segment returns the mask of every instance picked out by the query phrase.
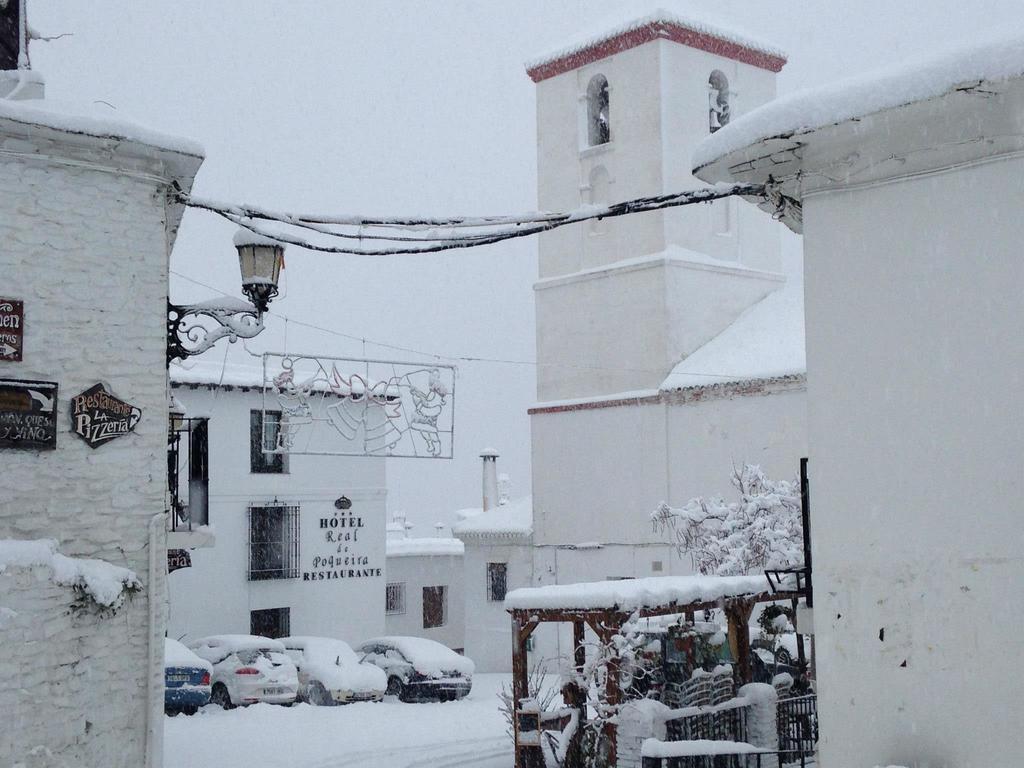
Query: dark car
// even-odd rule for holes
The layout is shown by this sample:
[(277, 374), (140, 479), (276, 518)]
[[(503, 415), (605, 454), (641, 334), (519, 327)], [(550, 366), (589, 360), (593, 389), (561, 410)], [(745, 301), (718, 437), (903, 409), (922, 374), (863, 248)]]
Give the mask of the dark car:
[(356, 651), (364, 655), (362, 660), (373, 664), (384, 670), (388, 678), (387, 694), (396, 696), (402, 701), (445, 701), (461, 699), (470, 693), (475, 666), (471, 660), (434, 641), (418, 637), (390, 636), (377, 638), (364, 642)]
[(165, 711), (169, 714), (185, 713), (192, 714), (200, 707), (210, 702), (211, 693), (211, 665), (177, 641), (170, 638), (165, 638), (164, 666), (165, 670)]

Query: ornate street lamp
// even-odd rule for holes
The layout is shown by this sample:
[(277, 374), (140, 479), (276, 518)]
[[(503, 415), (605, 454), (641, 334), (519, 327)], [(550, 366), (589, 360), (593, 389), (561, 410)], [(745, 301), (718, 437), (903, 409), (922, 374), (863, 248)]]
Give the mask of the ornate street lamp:
[[(280, 272), (284, 265), (284, 247), (278, 242), (241, 228), (234, 236), (234, 244), (238, 253), (243, 291), (250, 301), (219, 299), (184, 306), (168, 303), (167, 346), (167, 362), (197, 355), (210, 349), (221, 339), (227, 337), (232, 344), (239, 338), (248, 339), (256, 336), (263, 331), (263, 314), (267, 311), (270, 301), (277, 295)], [(199, 322), (200, 317), (217, 322), (217, 327), (210, 327)]]

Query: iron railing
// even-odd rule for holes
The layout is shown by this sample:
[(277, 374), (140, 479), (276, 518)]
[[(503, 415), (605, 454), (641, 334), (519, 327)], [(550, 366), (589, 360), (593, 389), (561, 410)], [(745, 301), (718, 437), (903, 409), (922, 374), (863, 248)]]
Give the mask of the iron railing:
[(760, 752), (672, 757), (653, 757), (643, 756), (642, 761), (642, 768), (808, 768), (815, 765), (814, 758), (782, 750)]
[(777, 714), (779, 749), (791, 753), (798, 753), (806, 757), (813, 757), (818, 736), (818, 720), (815, 694), (801, 696), (780, 700), (777, 705)]
[(698, 740), (745, 742), (747, 732), (747, 706), (729, 707), (715, 708), (666, 721), (666, 736), (669, 741)]

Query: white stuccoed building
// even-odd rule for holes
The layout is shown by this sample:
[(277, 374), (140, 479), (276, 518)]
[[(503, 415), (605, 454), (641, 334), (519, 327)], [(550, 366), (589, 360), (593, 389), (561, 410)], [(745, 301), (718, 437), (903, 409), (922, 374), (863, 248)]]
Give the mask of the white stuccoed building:
[[(591, 222), (540, 235), (536, 298), (538, 402), (531, 410), (533, 476), (532, 583), (545, 584), (688, 573), (692, 567), (652, 527), (649, 515), (661, 502), (680, 503), (701, 494), (729, 494), (731, 469), (745, 462), (760, 464), (770, 476), (794, 477), (807, 450), (802, 285), (783, 276), (778, 224), (729, 198), (714, 203)], [(786, 62), (783, 54), (771, 46), (696, 19), (660, 12), (592, 35), (527, 65), (537, 89), (539, 209), (564, 210), (705, 186), (690, 173), (688, 159), (698, 143), (732, 119), (774, 98), (776, 74)], [(538, 654), (550, 658), (568, 649), (538, 632)]]
[(1024, 748), (1021, 662), (1024, 608), (1020, 478), (1024, 457), (1020, 401), (1024, 386), (1024, 322), (1021, 193), (1024, 170), (1024, 40), (1019, 35), (795, 95), (742, 118), (699, 148), (693, 162), (706, 181), (766, 182), (771, 176), (793, 204), (782, 213), (785, 223), (804, 234), (815, 645), (819, 680), (820, 764), (825, 768), (890, 764), (971, 768), (1020, 765)]
[(412, 526), (407, 523), (404, 513), (396, 513), (387, 527), (386, 559), (385, 631), (387, 635), (422, 637), (433, 640), (461, 653), (465, 648), (467, 606), (464, 597), (464, 545), (459, 539), (444, 535), (443, 526), (439, 525), (434, 536), (418, 537), (412, 535)]
[[(21, 304), (21, 343), (11, 339), (14, 323), (5, 320), (0, 379), (0, 639), (0, 764), (43, 768), (74, 765), (131, 768), (160, 765), (162, 757), (163, 663), (168, 384), (166, 371), (168, 260), (183, 209), (169, 194), (175, 182), (187, 191), (204, 157), (199, 145), (134, 125), (98, 108), (55, 105), (42, 98), (42, 81), (35, 72), (0, 72), (0, 305)], [(100, 424), (118, 424), (117, 437), (106, 442)], [(66, 557), (94, 559), (86, 564), (53, 555), (54, 546)], [(33, 546), (25, 542), (49, 539), (56, 543)], [(104, 389), (76, 401), (99, 383)]]
[(224, 633), (327, 636), (354, 644), (384, 632), (386, 481), (384, 457), (268, 454), (260, 450), (263, 407), (268, 409), (267, 444), (274, 445), (280, 417), (272, 394), (264, 403), (262, 367), (196, 361), (171, 366), (171, 382), (175, 401), (183, 407), (188, 431), (181, 434), (179, 485), (191, 520), (176, 525), (180, 529), (208, 527), (216, 533), (216, 545), (190, 551), (191, 565), (169, 574), (169, 635), (187, 643), (206, 635)]

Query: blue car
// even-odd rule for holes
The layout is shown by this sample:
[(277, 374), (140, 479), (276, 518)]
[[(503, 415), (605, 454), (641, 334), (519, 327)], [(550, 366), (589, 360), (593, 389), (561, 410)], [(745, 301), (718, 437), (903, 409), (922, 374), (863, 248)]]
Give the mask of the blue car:
[(164, 664), (165, 668), (165, 712), (172, 715), (180, 713), (192, 714), (211, 700), (211, 665), (176, 640), (165, 638)]

